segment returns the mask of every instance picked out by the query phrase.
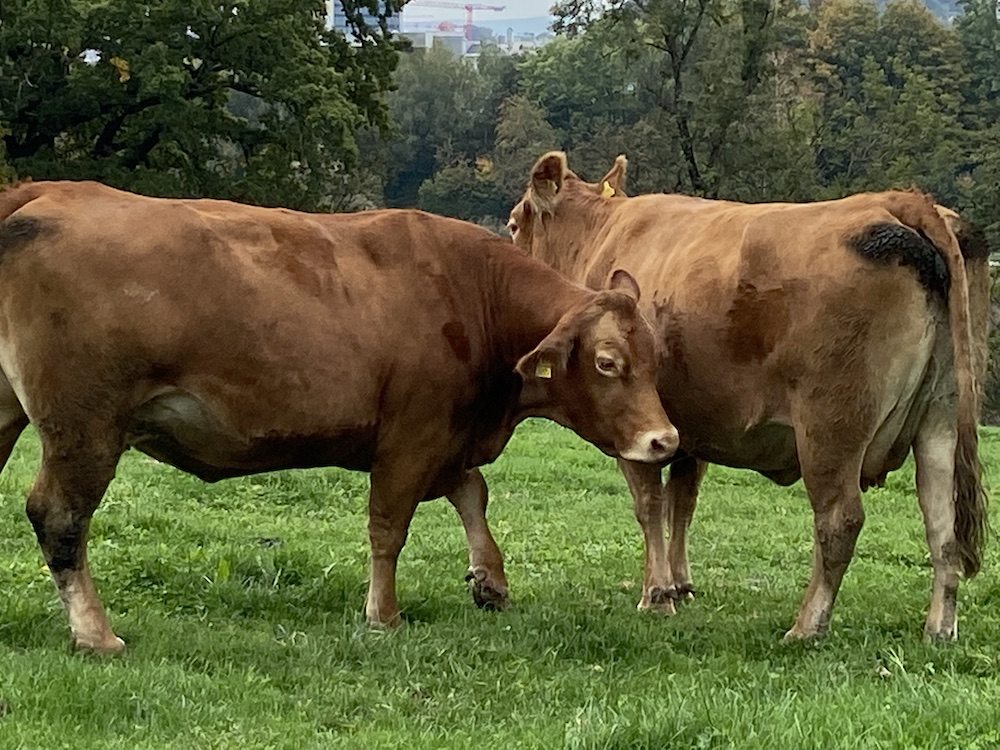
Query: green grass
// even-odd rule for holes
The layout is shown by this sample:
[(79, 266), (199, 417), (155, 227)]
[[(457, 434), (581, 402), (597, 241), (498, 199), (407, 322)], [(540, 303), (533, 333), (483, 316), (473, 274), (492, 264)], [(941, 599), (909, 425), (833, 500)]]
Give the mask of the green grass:
[[(690, 546), (699, 598), (671, 619), (636, 612), (643, 550), (627, 492), (612, 462), (559, 427), (532, 422), (521, 427), (505, 456), (485, 471), (492, 490), (491, 522), (505, 555), (515, 606), (504, 614), (477, 611), (462, 584), (467, 554), (458, 518), (444, 500), (419, 507), (399, 568), (399, 594), (408, 625), (394, 633), (368, 631), (361, 616), (367, 573), (366, 476), (335, 470), (289, 472), (207, 485), (135, 453), (127, 454), (92, 527), (91, 564), (113, 623), (131, 648), (125, 658), (105, 659), (71, 653), (66, 623), (22, 508), (38, 462), (37, 440), (26, 434), (0, 481), (0, 748), (376, 748), (789, 748), (991, 748), (1000, 746), (1000, 590), (994, 545), (984, 574), (960, 590), (961, 642), (928, 647), (920, 640), (931, 577), (910, 466), (865, 496), (868, 519), (834, 614), (832, 636), (815, 645), (781, 645), (780, 636), (792, 621), (809, 571), (811, 517), (801, 485), (784, 490), (751, 473), (712, 468), (705, 483)], [(1000, 431), (984, 432), (987, 465), (1000, 465)]]

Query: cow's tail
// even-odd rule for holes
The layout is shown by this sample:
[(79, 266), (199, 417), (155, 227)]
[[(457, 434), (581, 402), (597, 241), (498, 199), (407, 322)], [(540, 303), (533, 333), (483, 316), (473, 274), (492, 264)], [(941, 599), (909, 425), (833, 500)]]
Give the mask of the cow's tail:
[(917, 193), (898, 192), (887, 194), (887, 208), (899, 221), (924, 235), (934, 246), (944, 261), (949, 273), (948, 310), (957, 392), (957, 439), (954, 474), (955, 530), (959, 556), (965, 576), (972, 577), (979, 571), (988, 530), (987, 497), (982, 481), (982, 470), (978, 453), (979, 389), (976, 379), (969, 286), (960, 243), (947, 220), (928, 197)]

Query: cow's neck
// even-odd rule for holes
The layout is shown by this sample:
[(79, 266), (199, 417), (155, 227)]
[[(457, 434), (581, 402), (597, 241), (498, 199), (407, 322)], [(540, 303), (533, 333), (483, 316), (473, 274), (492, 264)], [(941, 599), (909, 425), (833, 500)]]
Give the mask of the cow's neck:
[[(572, 309), (581, 306), (596, 293), (569, 281), (553, 269), (524, 256), (511, 254), (500, 272), (492, 314), (495, 321), (491, 327), (494, 338), (494, 350), (503, 367), (512, 372), (518, 360), (538, 346), (545, 337), (553, 331), (561, 318)], [(558, 419), (558, 415), (551, 411), (547, 390), (542, 383), (530, 381), (519, 390), (511, 416), (515, 424), (525, 418), (535, 416)]]
[[(556, 215), (545, 220), (544, 226), (536, 227), (539, 237), (532, 244), (532, 255), (567, 277), (580, 283), (587, 283), (587, 272), (601, 243), (612, 206), (605, 200), (606, 205), (599, 204), (593, 205), (593, 201), (568, 196), (565, 204), (558, 207)], [(605, 280), (600, 278), (598, 285)]]
[(535, 416), (559, 420), (559, 415), (553, 410), (547, 389), (537, 381), (524, 384), (514, 369), (520, 358), (529, 353), (554, 329), (563, 315), (595, 294), (570, 282), (552, 269), (506, 245), (482, 256), (489, 258), (490, 279), (484, 288), (489, 290), (484, 327), (488, 337), (490, 355), (490, 385), (477, 420), (467, 459), (469, 467), (494, 461), (509, 440), (517, 424), (525, 418)]
[(492, 314), (495, 322), (492, 331), (496, 338), (494, 350), (512, 365), (538, 345), (556, 326), (562, 316), (572, 308), (579, 305), (594, 294), (565, 278), (555, 270), (526, 257), (510, 253), (510, 263), (504, 263), (498, 280)]

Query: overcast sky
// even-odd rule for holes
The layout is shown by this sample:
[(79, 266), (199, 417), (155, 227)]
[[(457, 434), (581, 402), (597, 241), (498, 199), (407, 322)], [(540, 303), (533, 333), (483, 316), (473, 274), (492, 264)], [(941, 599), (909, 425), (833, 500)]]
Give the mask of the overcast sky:
[[(475, 11), (476, 17), (486, 20), (505, 18), (522, 18), (548, 15), (549, 10), (554, 0), (471, 0), (475, 2), (481, 2), (485, 4), (505, 6), (504, 12), (484, 11)], [(404, 8), (404, 16), (409, 18), (424, 17), (439, 19), (456, 20), (464, 17), (464, 11), (461, 7), (454, 10), (443, 8), (430, 8), (408, 3)], [(457, 3), (464, 3), (464, 0), (456, 0)]]

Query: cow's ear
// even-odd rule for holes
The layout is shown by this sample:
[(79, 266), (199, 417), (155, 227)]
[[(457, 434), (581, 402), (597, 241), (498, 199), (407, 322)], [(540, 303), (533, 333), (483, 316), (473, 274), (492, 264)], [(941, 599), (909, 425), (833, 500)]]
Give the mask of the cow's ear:
[(549, 152), (543, 156), (536, 162), (531, 175), (531, 193), (534, 205), (541, 212), (551, 211), (559, 194), (563, 187), (564, 177), (568, 170), (565, 152)]
[(602, 190), (602, 194), (608, 197), (624, 196), (626, 183), (627, 159), (625, 155), (619, 155), (615, 160), (614, 165), (602, 179), (600, 183)]
[(640, 290), (637, 280), (627, 271), (618, 267), (610, 275), (606, 285), (606, 289), (624, 292), (638, 302), (640, 298)]
[(535, 380), (550, 380), (566, 369), (572, 343), (566, 336), (564, 331), (557, 329), (545, 339), (533, 350), (521, 358), (514, 369), (526, 383)]

